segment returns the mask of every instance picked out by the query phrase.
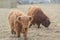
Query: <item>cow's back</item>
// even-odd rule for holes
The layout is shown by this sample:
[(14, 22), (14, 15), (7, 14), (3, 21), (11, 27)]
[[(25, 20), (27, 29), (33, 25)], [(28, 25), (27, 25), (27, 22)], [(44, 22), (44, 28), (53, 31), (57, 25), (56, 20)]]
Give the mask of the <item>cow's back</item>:
[(23, 15), (22, 14), (22, 12), (21, 11), (16, 9), (17, 10), (11, 10), (9, 13), (8, 19), (10, 24), (14, 24), (14, 21), (16, 21), (16, 17), (19, 16)]

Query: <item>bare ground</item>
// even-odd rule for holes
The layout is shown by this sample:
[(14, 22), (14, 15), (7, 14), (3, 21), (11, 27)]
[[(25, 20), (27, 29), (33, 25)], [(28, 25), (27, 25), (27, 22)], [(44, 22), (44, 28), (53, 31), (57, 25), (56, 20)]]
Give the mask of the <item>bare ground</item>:
[[(37, 25), (33, 25), (31, 28), (30, 27), (27, 35), (28, 37), (27, 36), (28, 40), (60, 40), (60, 4), (37, 4), (44, 12), (50, 19), (51, 22), (51, 26), (50, 24), (49, 29), (47, 29), (43, 26), (41, 24), (41, 29), (40, 27), (38, 30)], [(11, 9), (0, 8), (0, 40), (23, 40), (23, 36), (22, 33), (20, 38), (16, 38), (15, 35), (13, 35), (11, 34), (8, 22), (8, 18), (6, 17), (8, 17), (8, 13), (10, 10)], [(28, 8), (31, 6), (29, 5), (21, 5), (17, 6), (17, 8), (24, 12), (26, 15)]]

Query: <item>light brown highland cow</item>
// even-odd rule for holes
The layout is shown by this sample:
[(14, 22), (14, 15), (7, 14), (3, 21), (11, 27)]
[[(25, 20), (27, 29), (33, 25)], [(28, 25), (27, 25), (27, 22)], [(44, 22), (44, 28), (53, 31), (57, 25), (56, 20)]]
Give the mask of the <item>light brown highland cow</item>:
[(9, 14), (8, 18), (11, 29), (11, 33), (13, 34), (16, 33), (16, 36), (19, 37), (20, 37), (20, 33), (23, 33), (24, 39), (25, 40), (27, 40), (27, 32), (30, 24), (33, 18), (31, 16), (23, 15), (23, 13), (19, 10), (13, 10), (9, 12)]

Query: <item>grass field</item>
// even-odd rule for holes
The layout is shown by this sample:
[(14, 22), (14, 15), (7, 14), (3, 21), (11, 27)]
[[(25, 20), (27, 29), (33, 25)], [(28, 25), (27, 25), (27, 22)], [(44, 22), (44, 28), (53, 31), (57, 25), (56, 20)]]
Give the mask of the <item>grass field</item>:
[[(51, 23), (51, 26), (50, 24), (49, 29), (47, 29), (43, 26), (41, 24), (41, 29), (40, 27), (38, 30), (37, 25), (33, 25), (31, 28), (30, 27), (27, 35), (28, 37), (27, 36), (28, 40), (60, 40), (60, 4), (34, 4), (38, 6), (39, 6), (50, 19)], [(7, 13), (11, 10), (10, 9), (2, 8), (0, 8), (0, 40), (23, 40), (23, 36), (22, 33), (20, 38), (16, 38), (15, 35), (13, 35), (11, 34), (8, 22), (8, 14), (10, 13)], [(26, 14), (28, 10), (28, 7), (29, 9), (30, 5), (18, 5), (17, 8), (18, 9), (24, 12), (24, 14)]]

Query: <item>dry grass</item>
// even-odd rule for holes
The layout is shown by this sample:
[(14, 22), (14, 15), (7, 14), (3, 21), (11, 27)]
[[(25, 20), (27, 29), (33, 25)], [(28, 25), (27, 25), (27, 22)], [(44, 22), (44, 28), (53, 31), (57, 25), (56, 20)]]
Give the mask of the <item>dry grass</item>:
[[(36, 24), (35, 26), (33, 25), (30, 29), (29, 27), (28, 36), (28, 40), (60, 40), (60, 4), (37, 4), (44, 12), (50, 19), (51, 21), (51, 26), (50, 24), (49, 29), (47, 29), (43, 26), (41, 24), (41, 28), (39, 29), (38, 29)], [(17, 38), (13, 35), (10, 33), (9, 24), (8, 26), (8, 21), (7, 16), (8, 18), (8, 13), (10, 9), (2, 9), (1, 7), (0, 12), (0, 40), (23, 40), (23, 37), (19, 38)], [(16, 7), (18, 7), (18, 9), (19, 9), (25, 13), (26, 15), (28, 8), (31, 6), (29, 5), (20, 5)], [(22, 36), (22, 35), (21, 34), (21, 36)]]

